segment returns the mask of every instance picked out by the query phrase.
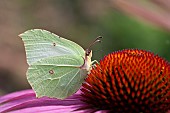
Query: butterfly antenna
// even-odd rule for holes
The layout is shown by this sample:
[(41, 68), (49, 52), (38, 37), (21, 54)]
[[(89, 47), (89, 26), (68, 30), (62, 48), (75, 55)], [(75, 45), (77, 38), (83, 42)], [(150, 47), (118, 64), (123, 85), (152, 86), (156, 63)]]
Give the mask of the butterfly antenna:
[(102, 41), (100, 39), (103, 37), (99, 36), (89, 45), (89, 47), (85, 50), (86, 52), (85, 51), (86, 56), (89, 56), (91, 52), (90, 47), (91, 49), (91, 45), (92, 47), (95, 43), (100, 42)]
[(103, 36), (98, 36), (89, 46), (87, 49), (90, 49), (95, 43), (100, 42), (102, 41), (100, 40), (102, 37)]

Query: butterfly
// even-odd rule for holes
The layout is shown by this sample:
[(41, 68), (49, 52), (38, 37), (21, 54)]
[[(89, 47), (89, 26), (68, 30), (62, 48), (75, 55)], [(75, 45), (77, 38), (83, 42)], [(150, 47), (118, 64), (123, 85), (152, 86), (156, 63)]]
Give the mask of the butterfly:
[(99, 42), (101, 37), (96, 38), (96, 39), (93, 44), (90, 45), (88, 49), (85, 50), (80, 46), (74, 42), (61, 37), (50, 32), (46, 30), (38, 29), (33, 29), (25, 32), (19, 35), (23, 41), (24, 43), (26, 54), (27, 62), (29, 66), (29, 67), (26, 74), (27, 75), (27, 79), (32, 88), (35, 92), (36, 93), (36, 97), (41, 97), (46, 96), (52, 98), (64, 99), (70, 96), (76, 92), (81, 86), (87, 76), (87, 73), (90, 71), (92, 63), (91, 59), (92, 55), (92, 50), (89, 49), (91, 45), (92, 45), (96, 42)]

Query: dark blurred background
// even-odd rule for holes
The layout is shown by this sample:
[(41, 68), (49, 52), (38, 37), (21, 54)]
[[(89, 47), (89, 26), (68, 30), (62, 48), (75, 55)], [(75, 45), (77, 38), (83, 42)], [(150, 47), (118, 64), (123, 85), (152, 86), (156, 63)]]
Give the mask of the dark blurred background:
[(0, 3), (0, 95), (22, 89), (30, 88), (26, 79), (26, 75), (25, 74), (28, 67), (25, 54), (23, 43), (18, 36), (21, 33), (27, 30), (36, 28), (45, 29), (68, 39), (74, 41), (80, 45), (84, 48), (87, 48), (94, 39), (98, 36), (103, 36), (102, 43), (93, 46), (93, 59), (100, 60), (103, 56), (108, 54), (114, 51), (120, 50), (128, 48), (135, 48), (149, 50), (170, 61), (170, 50), (169, 52), (170, 44), (170, 0), (127, 0), (80, 0), (1, 0)]

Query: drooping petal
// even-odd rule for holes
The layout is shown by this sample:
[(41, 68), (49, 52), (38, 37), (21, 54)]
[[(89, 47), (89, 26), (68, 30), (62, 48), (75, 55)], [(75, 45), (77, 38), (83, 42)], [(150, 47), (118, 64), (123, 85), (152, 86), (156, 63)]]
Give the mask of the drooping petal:
[[(34, 107), (26, 108), (10, 112), (11, 113), (69, 113), (73, 112), (74, 105), (66, 106), (58, 106), (54, 105), (56, 106), (52, 105), (54, 106), (44, 106)], [(83, 113), (83, 111), (74, 111), (74, 113)]]
[[(70, 112), (75, 110), (77, 105), (80, 105), (82, 102), (78, 99), (80, 98), (79, 93), (80, 92), (76, 92), (78, 93), (64, 100), (61, 100), (44, 97), (42, 98), (36, 98), (34, 93), (33, 90), (23, 90), (25, 91), (20, 91), (16, 92), (3, 96), (0, 97), (0, 113), (10, 112), (19, 113), (23, 112), (25, 113), (46, 112), (46, 113), (62, 112), (64, 111), (65, 113)], [(77, 113), (81, 113), (81, 111), (74, 111)]]

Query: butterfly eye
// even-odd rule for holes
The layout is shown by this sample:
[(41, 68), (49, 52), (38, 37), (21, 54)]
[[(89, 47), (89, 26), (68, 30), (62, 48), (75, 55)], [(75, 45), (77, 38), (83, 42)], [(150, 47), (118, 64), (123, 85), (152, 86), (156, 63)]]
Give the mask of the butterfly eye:
[(90, 56), (89, 55), (91, 52), (91, 50), (87, 49), (86, 50), (86, 54), (85, 52), (86, 56)]

